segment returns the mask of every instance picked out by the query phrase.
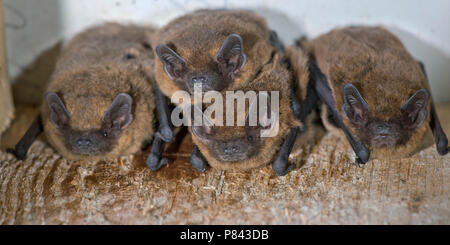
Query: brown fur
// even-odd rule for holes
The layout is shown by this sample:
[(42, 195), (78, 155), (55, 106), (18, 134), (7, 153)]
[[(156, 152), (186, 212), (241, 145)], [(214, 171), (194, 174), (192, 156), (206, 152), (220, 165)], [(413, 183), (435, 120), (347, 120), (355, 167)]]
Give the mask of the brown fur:
[[(384, 119), (397, 118), (401, 116), (400, 108), (418, 89), (425, 88), (431, 93), (426, 79), (417, 62), (405, 48), (399, 39), (382, 27), (349, 27), (334, 30), (315, 39), (303, 43), (309, 54), (315, 58), (320, 69), (327, 76), (336, 104), (337, 109), (344, 119), (344, 123), (356, 137), (357, 135), (355, 129), (342, 113), (343, 100), (342, 89), (346, 83), (351, 83), (356, 87), (369, 105), (369, 117)], [(394, 156), (407, 156), (416, 151), (429, 127), (430, 116), (430, 102), (427, 108), (428, 116), (424, 123), (414, 131), (407, 143), (390, 149), (371, 149), (371, 157)], [(328, 129), (333, 129), (332, 125), (327, 122), (327, 114), (322, 112), (322, 117)], [(335, 129), (331, 132), (337, 132), (344, 137), (340, 130)]]
[(296, 92), (297, 98), (300, 103), (303, 103), (306, 97), (307, 93), (307, 87), (309, 80), (309, 73), (307, 65), (308, 58), (306, 54), (305, 54), (303, 50), (295, 46), (289, 46), (285, 48), (286, 57), (290, 64), (290, 68), (294, 74), (296, 87)]
[[(180, 17), (172, 21), (156, 33), (152, 42), (153, 46), (160, 44), (166, 44), (186, 60), (188, 68), (196, 70), (201, 69), (207, 69), (213, 64), (220, 49), (227, 36), (234, 34), (238, 34), (242, 37), (244, 46), (244, 51), (247, 57), (247, 62), (243, 69), (227, 90), (234, 90), (242, 86), (249, 81), (253, 80), (258, 71), (269, 62), (273, 54), (274, 50), (269, 41), (270, 32), (264, 19), (258, 15), (252, 12), (240, 10), (200, 10)], [(159, 86), (163, 92), (168, 96), (172, 95), (175, 91), (182, 89), (170, 79), (164, 71), (163, 63), (158, 59), (156, 59), (155, 66), (155, 76)]]
[[(89, 157), (76, 155), (66, 148), (59, 131), (49, 120), (49, 110), (45, 98), (42, 107), (42, 117), (47, 138), (51, 145), (66, 158), (74, 160), (83, 159), (89, 160), (112, 159), (122, 155), (131, 154), (139, 151), (144, 141), (150, 139), (153, 133), (153, 124), (154, 102), (152, 86), (154, 76), (144, 71), (150, 71), (153, 64), (153, 52), (149, 51), (147, 36), (154, 31), (148, 28), (133, 26), (124, 26), (117, 24), (107, 24), (92, 28), (74, 37), (63, 52), (50, 81), (47, 91), (54, 92), (58, 94), (71, 115), (70, 126), (79, 130), (100, 129), (102, 116), (117, 95), (122, 92), (127, 93), (133, 98), (133, 121), (122, 133), (115, 147), (107, 155)], [(130, 54), (136, 58), (130, 59), (125, 57)]]
[[(205, 144), (199, 140), (192, 134), (193, 141), (198, 147), (208, 162), (213, 168), (225, 170), (232, 169), (238, 169), (242, 170), (254, 168), (266, 165), (274, 161), (276, 155), (286, 135), (291, 128), (301, 125), (293, 114), (290, 105), (290, 83), (292, 79), (292, 75), (281, 63), (279, 55), (276, 55), (271, 63), (266, 65), (256, 79), (247, 85), (235, 88), (235, 90), (242, 90), (244, 93), (248, 91), (269, 91), (279, 91), (280, 95), (279, 131), (277, 136), (264, 139), (261, 143), (257, 154), (247, 160), (229, 163), (220, 161), (210, 152)], [(215, 128), (219, 130), (215, 139), (225, 140), (235, 138), (239, 136), (245, 135), (245, 127), (228, 127), (224, 126)]]

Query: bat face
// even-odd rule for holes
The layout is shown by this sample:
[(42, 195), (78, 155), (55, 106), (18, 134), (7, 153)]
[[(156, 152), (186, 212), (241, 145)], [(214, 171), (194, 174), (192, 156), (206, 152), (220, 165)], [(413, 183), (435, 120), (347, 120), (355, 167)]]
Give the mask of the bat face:
[[(267, 104), (267, 109), (264, 113), (260, 114), (259, 123), (254, 126), (250, 126), (250, 112), (256, 112), (258, 103), (256, 99), (249, 107), (249, 111), (245, 117), (245, 126), (214, 126), (210, 120), (204, 116), (203, 117), (205, 121), (202, 126), (192, 126), (192, 130), (193, 134), (203, 145), (202, 149), (206, 149), (209, 153), (222, 162), (237, 162), (246, 160), (256, 155), (264, 145), (263, 145), (266, 138), (264, 134), (276, 127), (278, 121), (278, 117), (275, 113), (271, 113), (270, 104), (270, 98), (265, 92), (259, 96), (261, 97), (266, 97)], [(267, 118), (270, 112), (272, 118)]]
[(367, 145), (375, 148), (392, 147), (405, 144), (409, 140), (415, 129), (422, 125), (427, 116), (427, 107), (429, 95), (428, 90), (422, 89), (417, 91), (399, 108), (400, 116), (386, 120), (370, 116), (370, 106), (364, 99), (356, 87), (351, 84), (346, 84), (343, 89), (344, 104), (341, 109), (346, 117), (356, 129), (359, 138)]
[[(259, 131), (257, 127), (210, 127), (203, 125), (205, 126), (193, 126), (192, 130), (195, 136), (214, 157), (223, 162), (234, 162), (243, 161), (255, 155), (259, 150), (263, 140), (260, 136)], [(229, 132), (233, 132), (232, 136)]]
[(235, 33), (226, 38), (216, 57), (211, 57), (209, 64), (206, 64), (201, 67), (194, 67), (191, 65), (192, 61), (186, 60), (174, 51), (174, 47), (171, 48), (164, 44), (160, 44), (156, 47), (155, 51), (164, 66), (164, 71), (169, 78), (180, 88), (186, 90), (192, 94), (194, 91), (194, 85), (201, 84), (202, 90), (204, 92), (212, 90), (220, 91), (228, 87), (233, 81), (235, 76), (239, 73), (246, 63), (247, 58), (243, 50), (243, 42), (241, 37)]
[(101, 119), (101, 128), (80, 130), (71, 126), (71, 116), (66, 107), (58, 95), (52, 92), (48, 92), (46, 95), (46, 100), (50, 113), (49, 118), (51, 123), (58, 129), (64, 144), (67, 149), (77, 155), (94, 156), (102, 155), (111, 151), (114, 146), (120, 137), (121, 133), (133, 120), (132, 112), (131, 112), (133, 100), (130, 95), (123, 93), (116, 96), (116, 97)]

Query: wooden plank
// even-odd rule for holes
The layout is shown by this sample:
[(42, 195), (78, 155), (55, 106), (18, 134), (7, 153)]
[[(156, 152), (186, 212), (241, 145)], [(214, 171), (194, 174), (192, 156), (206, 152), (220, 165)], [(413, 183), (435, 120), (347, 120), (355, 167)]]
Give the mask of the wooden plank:
[(8, 67), (6, 46), (4, 17), (3, 0), (0, 0), (0, 139), (2, 133), (9, 125), (13, 117), (14, 109), (12, 100), (11, 91), (8, 73)]
[[(166, 155), (172, 162), (157, 172), (149, 172), (144, 163), (147, 152), (115, 162), (90, 163), (86, 162), (69, 162), (57, 154), (47, 145), (40, 140), (32, 146), (27, 161), (16, 161), (13, 156), (0, 151), (0, 224), (298, 224), (450, 224), (450, 155), (439, 157), (433, 144), (412, 157), (398, 160), (370, 160), (362, 169), (353, 163), (351, 150), (339, 139), (327, 134), (319, 139), (317, 145), (311, 145), (314, 139), (304, 139), (311, 143), (299, 146), (294, 161), (304, 166), (283, 177), (276, 177), (270, 166), (246, 172), (218, 171), (211, 169), (205, 173), (198, 173), (188, 163), (192, 143), (189, 137), (180, 137), (181, 147), (170, 146)], [(450, 104), (437, 106), (445, 132), (450, 135)], [(25, 128), (13, 124), (13, 128)], [(23, 112), (29, 109), (17, 108)], [(315, 132), (320, 132), (319, 128), (314, 128)], [(26, 123), (22, 118), (19, 123)]]

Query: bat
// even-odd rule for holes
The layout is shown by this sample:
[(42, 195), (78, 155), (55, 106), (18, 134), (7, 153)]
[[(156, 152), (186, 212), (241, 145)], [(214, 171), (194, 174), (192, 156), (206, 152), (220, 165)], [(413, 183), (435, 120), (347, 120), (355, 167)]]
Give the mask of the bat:
[(164, 27), (157, 31), (152, 42), (155, 47), (155, 54), (160, 58), (155, 61), (155, 74), (158, 85), (164, 94), (168, 96), (179, 90), (183, 90), (194, 93), (194, 84), (201, 83), (203, 91), (215, 90), (220, 91), (227, 89), (232, 90), (233, 86), (238, 86), (252, 80), (265, 64), (269, 62), (276, 48), (271, 43), (274, 33), (269, 30), (264, 19), (255, 13), (242, 10), (200, 10), (180, 17), (170, 22)]
[(18, 159), (25, 159), (28, 149), (37, 137), (44, 131), (49, 143), (64, 157), (71, 160), (99, 160), (116, 159), (120, 156), (136, 153), (153, 136), (155, 100), (153, 88), (154, 76), (149, 72), (154, 62), (154, 56), (150, 46), (149, 37), (154, 30), (148, 27), (130, 26), (110, 23), (91, 28), (77, 35), (71, 40), (63, 51), (49, 82), (42, 104), (41, 111), (21, 140), (10, 153), (14, 153)]
[[(237, 10), (200, 10), (188, 14), (171, 21), (153, 36), (152, 43), (155, 48), (155, 55), (159, 57), (155, 62), (155, 76), (158, 87), (158, 92), (160, 97), (164, 95), (170, 97), (176, 92), (182, 90), (193, 94), (195, 85), (199, 83), (202, 92), (214, 90), (221, 92), (234, 89), (252, 81), (265, 65), (269, 63), (277, 49), (281, 48), (277, 40), (276, 33), (268, 28), (265, 19), (251, 11)], [(156, 136), (161, 139), (158, 147), (162, 148), (165, 143), (172, 141), (173, 137), (172, 126), (169, 122), (168, 117), (170, 108), (166, 105), (170, 102), (160, 99), (161, 103), (157, 103), (157, 109), (160, 115), (160, 134)], [(147, 158), (147, 165), (155, 171), (159, 165), (158, 157)]]
[(308, 65), (312, 79), (311, 84), (316, 95), (323, 103), (325, 108), (322, 114), (322, 118), (325, 125), (330, 131), (341, 136), (344, 134), (357, 156), (358, 163), (363, 164), (367, 162), (370, 157), (406, 157), (417, 151), (429, 126), (433, 130), (438, 153), (444, 156), (448, 151), (448, 140), (441, 127), (436, 113), (424, 67), (411, 56), (399, 39), (383, 27), (368, 27), (356, 26), (333, 30), (313, 40), (307, 40), (302, 43), (303, 47), (311, 58)]
[[(261, 92), (262, 91), (267, 91), (259, 95), (265, 97), (269, 104), (267, 108), (271, 109), (270, 102), (271, 91), (279, 91), (279, 115), (273, 113), (269, 110), (264, 112), (263, 118), (268, 118), (270, 123), (264, 125), (258, 124), (252, 127), (249, 123), (249, 112), (256, 109), (258, 103), (254, 101), (250, 104), (246, 116), (246, 122), (245, 126), (214, 126), (212, 122), (203, 124), (202, 126), (192, 125), (190, 129), (194, 144), (196, 145), (190, 159), (192, 165), (200, 172), (204, 172), (208, 164), (214, 168), (223, 170), (234, 169), (242, 170), (255, 168), (266, 165), (273, 162), (272, 167), (276, 174), (280, 176), (284, 175), (293, 169), (294, 165), (289, 165), (288, 158), (300, 129), (302, 125), (300, 121), (296, 119), (294, 114), (291, 109), (291, 88), (292, 76), (291, 72), (287, 70), (282, 60), (281, 55), (276, 54), (272, 62), (265, 66), (257, 78), (249, 84), (244, 85), (238, 89), (244, 92), (251, 91)], [(278, 125), (278, 133), (273, 137), (261, 137), (262, 130), (272, 129), (274, 125)]]

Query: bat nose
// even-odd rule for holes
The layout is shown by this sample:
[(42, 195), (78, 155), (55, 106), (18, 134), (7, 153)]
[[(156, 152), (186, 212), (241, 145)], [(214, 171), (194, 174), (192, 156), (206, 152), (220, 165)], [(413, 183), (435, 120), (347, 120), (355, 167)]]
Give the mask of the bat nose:
[(228, 155), (235, 154), (239, 152), (240, 148), (241, 147), (234, 145), (230, 145), (232, 146), (226, 146), (223, 148), (223, 152)]
[(91, 140), (87, 138), (81, 138), (76, 141), (77, 146), (81, 148), (87, 148), (92, 146), (93, 144)]
[(205, 83), (207, 80), (205, 76), (194, 76), (196, 77), (192, 77), (192, 82), (195, 83)]

